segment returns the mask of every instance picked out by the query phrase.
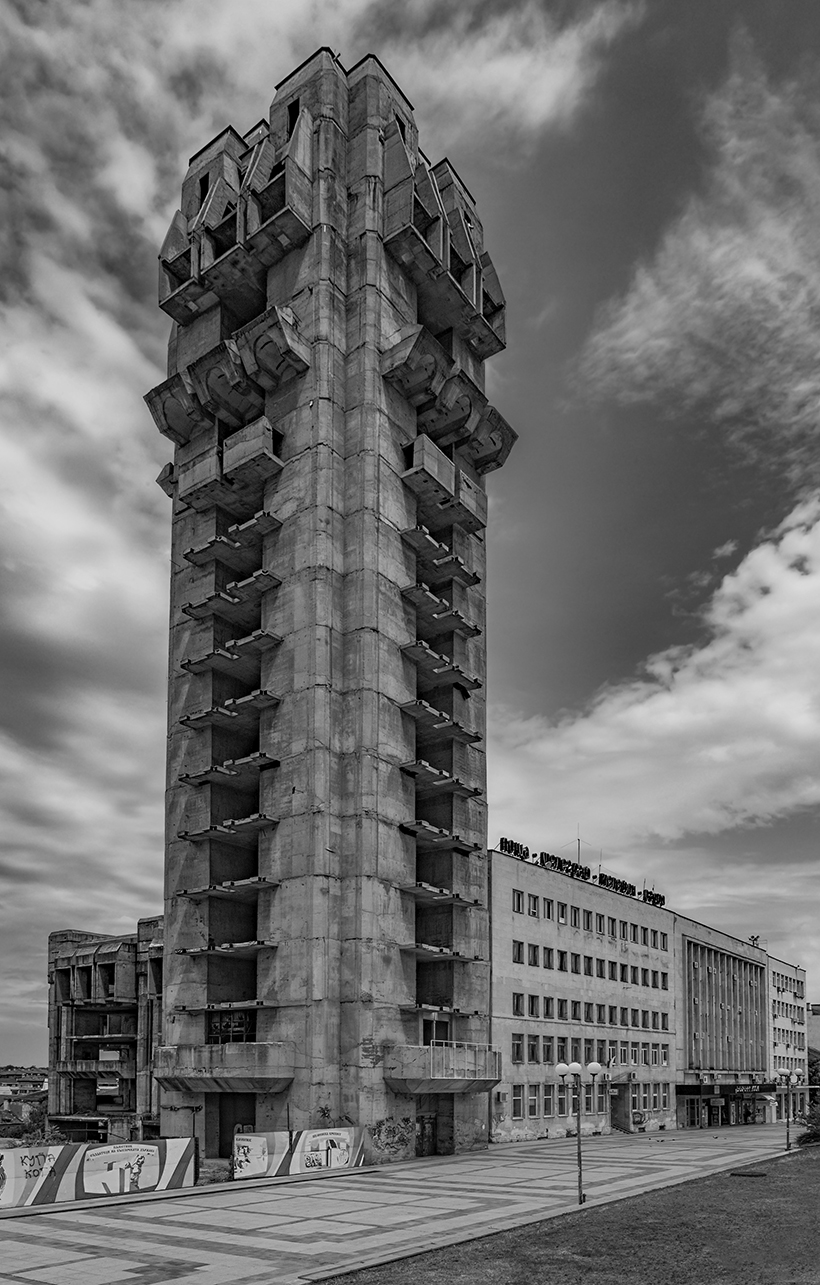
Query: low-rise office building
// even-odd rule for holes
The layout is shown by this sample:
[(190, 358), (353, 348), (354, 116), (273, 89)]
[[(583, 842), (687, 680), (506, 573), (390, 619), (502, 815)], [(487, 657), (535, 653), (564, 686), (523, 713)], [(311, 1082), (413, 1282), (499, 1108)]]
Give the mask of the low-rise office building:
[(771, 960), (757, 942), (738, 939), (666, 909), (663, 895), (582, 865), (504, 840), (489, 854), (492, 952), (492, 1039), (504, 1056), (504, 1076), (491, 1095), (490, 1135), (496, 1141), (563, 1136), (576, 1128), (571, 1085), (555, 1072), (558, 1062), (600, 1063), (600, 1074), (584, 1077), (582, 1132), (647, 1131), (761, 1122), (776, 1118), (777, 1104), (769, 995), (772, 976), (805, 977), (800, 969)]
[(162, 997), (162, 917), (140, 919), (135, 934), (112, 936), (67, 929), (49, 935), (49, 1121), (71, 1140), (115, 1142), (159, 1136), (157, 1089), (152, 1072), (153, 1052), (161, 1037)]

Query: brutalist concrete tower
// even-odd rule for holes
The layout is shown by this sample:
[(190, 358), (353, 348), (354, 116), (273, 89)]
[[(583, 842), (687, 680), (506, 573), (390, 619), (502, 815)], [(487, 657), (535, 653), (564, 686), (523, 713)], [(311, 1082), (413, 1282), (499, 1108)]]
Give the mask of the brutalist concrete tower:
[(164, 981), (165, 1033), (154, 1065), (163, 1090), (163, 1134), (199, 1134), (207, 1155), (227, 1154), (237, 1125), (266, 1131), (346, 1124), (368, 1126), (373, 1160), (485, 1145), (488, 1089), (500, 1078), (499, 1054), (488, 1047), (489, 971), (485, 813), (485, 474), (504, 463), (516, 436), (483, 393), (483, 361), (504, 347), (504, 300), (472, 198), (448, 160), (432, 166), (419, 149), (411, 104), (373, 55), (347, 71), (323, 48), (278, 86), (270, 117), (242, 136), (229, 127), (193, 157), (160, 259), (160, 306), (173, 318), (168, 379), (146, 397), (158, 427), (176, 446), (159, 482), (173, 500)]

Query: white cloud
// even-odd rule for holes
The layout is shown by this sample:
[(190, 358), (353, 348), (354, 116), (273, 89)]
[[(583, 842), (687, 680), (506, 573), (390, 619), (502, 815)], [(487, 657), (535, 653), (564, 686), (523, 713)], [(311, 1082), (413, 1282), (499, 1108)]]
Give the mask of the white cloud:
[(626, 294), (603, 310), (581, 360), (579, 385), (590, 395), (622, 402), (653, 401), (671, 418), (694, 410), (701, 419), (719, 426), (744, 448), (786, 473), (797, 487), (816, 484), (820, 473), (817, 439), (820, 422), (820, 370), (817, 359), (820, 307), (820, 125), (815, 108), (815, 87), (809, 80), (772, 85), (746, 42), (738, 41), (732, 75), (704, 107), (704, 129), (713, 159), (701, 196), (692, 196), (680, 217), (669, 227), (652, 259), (638, 266)]
[(598, 836), (607, 848), (620, 851), (633, 844), (722, 831), (763, 822), (820, 803), (820, 675), (816, 663), (816, 642), (820, 625), (820, 498), (802, 504), (723, 581), (703, 614), (710, 637), (700, 646), (672, 648), (649, 658), (644, 677), (603, 689), (586, 710), (551, 723), (500, 709), (491, 718), (490, 772), (493, 833), (544, 835), (543, 845), (561, 843), (573, 834), (578, 820), (589, 837)]

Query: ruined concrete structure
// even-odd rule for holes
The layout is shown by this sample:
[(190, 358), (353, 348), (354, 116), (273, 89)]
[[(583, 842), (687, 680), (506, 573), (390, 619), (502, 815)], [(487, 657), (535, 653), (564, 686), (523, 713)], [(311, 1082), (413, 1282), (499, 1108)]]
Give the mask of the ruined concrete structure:
[(173, 320), (167, 380), (146, 397), (159, 430), (175, 444), (174, 460), (159, 477), (173, 504), (165, 925), (165, 1028), (154, 1066), (163, 1094), (162, 1134), (197, 1133), (207, 1154), (227, 1154), (236, 1127), (269, 1130), (349, 1123), (370, 1127), (375, 1160), (487, 1145), (487, 1091), (500, 1077), (500, 1055), (488, 1044), (489, 976), (485, 803), (485, 475), (505, 462), (516, 435), (485, 397), (483, 362), (504, 347), (504, 300), (472, 197), (447, 159), (432, 166), (419, 149), (411, 105), (375, 56), (347, 71), (323, 48), (278, 86), (270, 116), (242, 136), (229, 127), (192, 158), (160, 260), (160, 305)]
[(153, 1053), (162, 1032), (162, 917), (140, 919), (133, 934), (116, 936), (67, 929), (49, 934), (49, 1042), (48, 1111), (50, 1122), (72, 1140), (118, 1142), (159, 1136), (158, 1096), (152, 1073)]

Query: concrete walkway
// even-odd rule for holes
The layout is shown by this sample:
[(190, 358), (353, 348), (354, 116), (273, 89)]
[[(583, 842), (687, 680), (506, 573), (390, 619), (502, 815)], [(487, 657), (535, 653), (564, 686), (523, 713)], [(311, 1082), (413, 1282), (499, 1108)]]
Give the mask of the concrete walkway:
[[(112, 1200), (104, 1205), (61, 1207), (0, 1220), (0, 1285), (115, 1285), (116, 1281), (139, 1285), (288, 1285), (324, 1279), (337, 1273), (542, 1220), (578, 1208), (575, 1139), (504, 1145), (464, 1156), (428, 1159), (308, 1181), (266, 1180), (194, 1189), (188, 1194)], [(598, 1137), (583, 1140), (586, 1211), (611, 1201), (781, 1155), (786, 1142), (783, 1125), (647, 1135)]]

